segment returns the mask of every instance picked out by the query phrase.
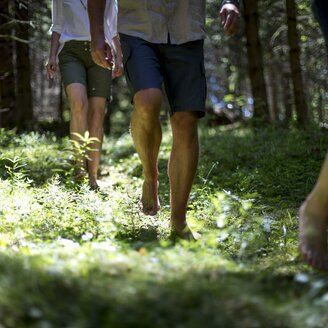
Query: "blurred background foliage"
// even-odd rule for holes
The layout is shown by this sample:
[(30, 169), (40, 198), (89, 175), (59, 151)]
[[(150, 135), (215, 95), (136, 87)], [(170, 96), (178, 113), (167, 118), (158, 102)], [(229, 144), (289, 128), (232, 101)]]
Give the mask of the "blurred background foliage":
[[(207, 24), (208, 37), (205, 42), (206, 70), (208, 85), (208, 124), (213, 125), (229, 124), (236, 122), (273, 125), (278, 127), (303, 126), (313, 125), (327, 127), (327, 67), (328, 53), (319, 27), (313, 16), (309, 0), (262, 0), (241, 0), (241, 26), (239, 34), (234, 37), (226, 37), (223, 33), (219, 18), (219, 1), (209, 0), (207, 4)], [(51, 1), (0, 0), (0, 127), (11, 128), (16, 127), (21, 130), (32, 129), (40, 129), (53, 130), (60, 134), (66, 134), (69, 112), (59, 76), (51, 89), (45, 79), (45, 64), (49, 53), (50, 37), (48, 31), (51, 24)], [(114, 80), (112, 101), (108, 106), (106, 121), (106, 133), (121, 133), (127, 130), (131, 109), (130, 101), (124, 78)], [(164, 114), (166, 104), (162, 106)]]

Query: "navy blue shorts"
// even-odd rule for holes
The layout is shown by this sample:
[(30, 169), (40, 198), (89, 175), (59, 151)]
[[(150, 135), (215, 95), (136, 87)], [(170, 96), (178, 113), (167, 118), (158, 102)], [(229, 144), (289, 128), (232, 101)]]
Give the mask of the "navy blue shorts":
[(156, 44), (148, 42), (140, 38), (121, 34), (120, 38), (122, 49), (125, 75), (129, 89), (132, 94), (132, 98), (138, 91), (151, 88), (156, 88), (162, 90), (163, 82), (171, 110), (171, 115), (176, 112), (195, 112), (200, 117), (205, 116), (206, 86), (206, 82), (204, 62), (203, 40), (192, 41), (181, 45), (165, 44)]
[(327, 0), (312, 0), (312, 9), (317, 19), (318, 20), (324, 36), (326, 43), (328, 43), (328, 5)]

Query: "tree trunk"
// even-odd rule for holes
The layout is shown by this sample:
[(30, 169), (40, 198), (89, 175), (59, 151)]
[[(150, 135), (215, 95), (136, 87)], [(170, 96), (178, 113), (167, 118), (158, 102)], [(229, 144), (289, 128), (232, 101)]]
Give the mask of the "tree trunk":
[(324, 122), (323, 106), (323, 102), (322, 91), (320, 84), (319, 83), (318, 94), (318, 102), (317, 100), (318, 106), (318, 116), (319, 122), (320, 124)]
[(281, 81), (283, 88), (283, 100), (284, 104), (285, 112), (283, 123), (283, 127), (288, 127), (292, 118), (293, 109), (293, 104), (291, 100), (292, 98), (290, 75), (287, 71), (282, 76), (282, 81)]
[(268, 70), (269, 74), (268, 94), (269, 98), (270, 108), (270, 116), (271, 120), (274, 125), (277, 125), (279, 121), (279, 114), (278, 93), (278, 84), (277, 79), (278, 77), (276, 73), (276, 64), (277, 64), (274, 60), (270, 65)]
[(296, 9), (295, 0), (286, 0), (287, 19), (288, 35), (289, 52), (290, 56), (289, 56), (291, 71), (293, 87), (294, 100), (298, 124), (304, 127), (308, 125), (309, 121), (309, 117), (308, 108), (306, 103), (305, 88), (304, 90), (303, 79), (301, 70), (300, 57), (300, 51), (299, 40), (297, 30), (297, 24)]
[[(25, 41), (20, 42), (16, 41), (16, 88), (17, 92), (15, 110), (15, 120), (16, 126), (23, 127), (21, 126), (27, 127), (33, 120), (32, 90), (31, 87), (31, 69), (29, 47), (29, 25), (25, 24), (21, 24), (17, 23), (15, 29), (17, 38)], [(24, 5), (16, 2), (15, 11), (15, 19), (26, 22), (30, 20), (29, 13), (29, 5), (27, 1)]]
[(254, 105), (254, 118), (263, 121), (269, 122), (269, 114), (266, 85), (264, 75), (262, 49), (259, 35), (258, 0), (244, 0), (244, 12), (243, 12), (245, 23), (246, 43), (249, 75), (253, 97)]
[[(11, 118), (14, 110), (15, 102), (15, 89), (14, 78), (13, 55), (13, 42), (11, 39), (11, 34), (12, 32), (10, 28), (2, 30), (2, 34), (8, 35), (8, 37), (0, 39), (0, 106), (0, 127), (12, 127), (12, 120)], [(4, 1), (2, 0), (0, 2), (0, 11), (3, 15), (0, 16), (0, 27), (9, 21), (11, 7), (11, 0)]]

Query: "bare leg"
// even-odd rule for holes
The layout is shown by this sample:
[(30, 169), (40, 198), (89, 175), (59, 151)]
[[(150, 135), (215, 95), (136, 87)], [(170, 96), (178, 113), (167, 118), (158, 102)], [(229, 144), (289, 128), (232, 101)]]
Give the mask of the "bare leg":
[[(66, 86), (66, 91), (68, 98), (71, 112), (70, 127), (70, 135), (73, 140), (80, 140), (77, 136), (71, 133), (77, 133), (83, 136), (87, 129), (87, 122), (88, 102), (86, 90), (85, 86), (79, 83), (73, 83)], [(86, 170), (86, 164), (85, 159), (77, 155), (76, 157), (76, 161), (78, 165), (78, 170), (77, 174), (83, 174)]]
[(328, 156), (327, 154), (318, 179), (314, 188), (300, 208), (299, 213), (299, 220), (300, 234), (299, 249), (304, 259), (312, 266), (318, 269), (327, 270), (328, 272), (328, 261), (327, 238), (328, 216)]
[(91, 150), (89, 154), (88, 169), (88, 173), (90, 185), (91, 189), (98, 189), (97, 180), (97, 176), (100, 163), (102, 142), (103, 140), (103, 124), (105, 113), (106, 99), (102, 97), (93, 97), (89, 99), (88, 124), (88, 129), (90, 133), (90, 137), (96, 138), (100, 141), (96, 141), (90, 144)]
[(171, 225), (178, 235), (183, 238), (188, 239), (192, 238), (191, 232), (187, 224), (186, 217), (186, 210), (190, 192), (197, 167), (199, 154), (199, 147), (197, 125), (198, 120), (196, 114), (188, 112), (177, 112), (171, 118), (171, 124), (173, 136), (173, 144), (168, 169), (170, 181), (171, 222)]
[(131, 121), (131, 132), (134, 143), (142, 164), (143, 168), (144, 179), (141, 200), (143, 213), (150, 215), (155, 215), (158, 211), (160, 207), (158, 196), (158, 170), (157, 161), (162, 135), (161, 127), (159, 119), (160, 110), (162, 99), (162, 92), (158, 89), (146, 89), (136, 93), (134, 97), (134, 110)]

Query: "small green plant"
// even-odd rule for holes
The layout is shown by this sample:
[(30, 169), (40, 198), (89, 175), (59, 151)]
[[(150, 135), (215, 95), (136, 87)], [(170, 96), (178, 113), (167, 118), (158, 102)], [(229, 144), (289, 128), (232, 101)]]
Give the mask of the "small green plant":
[(27, 177), (27, 173), (28, 173), (26, 169), (27, 164), (23, 163), (23, 159), (17, 156), (13, 157), (15, 158), (4, 158), (4, 159), (7, 163), (5, 166), (6, 172), (8, 176), (11, 183), (10, 194), (12, 194), (15, 188), (22, 188), (27, 186), (31, 184), (32, 180)]
[(9, 158), (3, 158), (10, 164), (5, 165), (6, 171), (8, 175), (10, 180), (15, 183), (20, 183), (26, 181), (28, 181), (27, 176), (27, 172), (26, 168), (27, 164), (22, 162), (24, 160), (18, 156), (15, 156), (13, 159)]
[(100, 142), (99, 138), (91, 137), (89, 131), (86, 131), (83, 136), (78, 133), (70, 133), (76, 138), (70, 140), (71, 147), (68, 149), (70, 161), (68, 162), (69, 168), (65, 174), (67, 178), (72, 178), (76, 181), (84, 181), (84, 177), (86, 176), (86, 172), (87, 162), (91, 159), (89, 155), (91, 151), (99, 151), (91, 146), (98, 142)]

